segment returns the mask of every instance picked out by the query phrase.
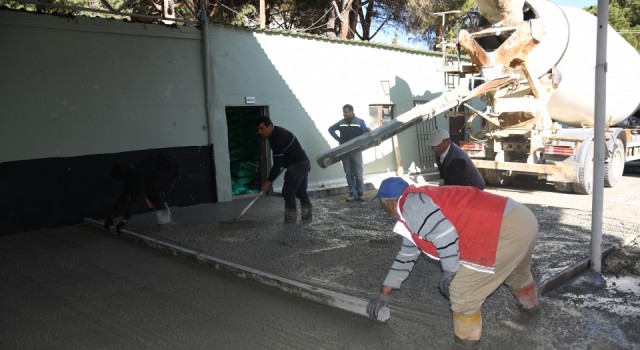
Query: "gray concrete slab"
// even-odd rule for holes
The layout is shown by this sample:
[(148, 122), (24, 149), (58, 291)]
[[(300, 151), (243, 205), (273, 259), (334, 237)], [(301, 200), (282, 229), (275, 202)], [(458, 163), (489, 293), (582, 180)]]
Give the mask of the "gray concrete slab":
[[(51, 349), (85, 348), (122, 349), (158, 348), (293, 349), (333, 349), (446, 348), (452, 339), (451, 318), (448, 302), (437, 292), (438, 264), (422, 258), (401, 290), (395, 292), (390, 302), (391, 318), (385, 323), (376, 322), (283, 293), (273, 288), (257, 288), (276, 299), (225, 287), (249, 281), (217, 274), (215, 269), (130, 243), (97, 229), (71, 227), (0, 237), (0, 349), (46, 348)], [(248, 212), (242, 224), (220, 226), (220, 221), (233, 219), (249, 200), (185, 208), (175, 208), (174, 212), (178, 225), (169, 231), (157, 232), (153, 215), (136, 216), (129, 229), (164, 242), (173, 242), (243, 266), (367, 300), (374, 295), (396, 253), (397, 243), (390, 235), (391, 221), (372, 203), (345, 203), (344, 196), (315, 198), (316, 220), (311, 224), (281, 225), (283, 198), (270, 197)], [(604, 276), (604, 282), (594, 286), (588, 277), (571, 281), (541, 298), (542, 313), (538, 319), (521, 316), (507, 288), (499, 288), (483, 305), (483, 349), (532, 348), (537, 349), (615, 348), (631, 349), (640, 347), (640, 295), (622, 290), (640, 282), (632, 276)], [(546, 273), (542, 268), (561, 269), (567, 261), (583, 261), (580, 254), (564, 254), (563, 247), (583, 248), (588, 245), (588, 216), (582, 209), (533, 203), (532, 207), (541, 221), (541, 248), (536, 248), (534, 266), (537, 280)], [(633, 233), (637, 226), (619, 220), (608, 222), (608, 240), (615, 241), (623, 233)], [(549, 193), (518, 190), (523, 196), (550, 197)], [(168, 261), (178, 263), (179, 267), (164, 265)]]
[[(153, 213), (137, 216), (127, 228), (150, 239), (176, 242), (185, 247), (193, 247), (216, 258), (235, 263), (247, 268), (317, 288), (364, 300), (375, 294), (397, 251), (398, 243), (391, 233), (393, 221), (375, 202), (346, 202), (343, 195), (314, 194), (314, 222), (283, 226), (283, 199), (276, 196), (261, 197), (240, 220), (233, 220), (252, 199), (245, 198), (225, 203), (206, 204), (187, 208), (173, 208), (174, 218), (177, 224), (169, 230), (158, 231)], [(583, 209), (542, 204), (551, 193), (535, 188), (527, 190), (492, 188), (486, 190), (503, 194), (516, 194), (516, 199), (528, 205), (540, 220), (540, 232), (534, 251), (533, 273), (543, 292), (547, 292), (586, 269), (590, 252), (590, 213)], [(439, 265), (425, 258), (421, 260), (413, 274), (421, 278), (408, 278), (392, 304), (392, 310), (408, 310), (417, 296), (421, 302), (438, 302), (445, 305), (437, 290), (437, 281), (440, 271)], [(620, 231), (638, 232), (638, 225), (605, 218), (605, 251), (625, 240)], [(585, 196), (558, 194), (584, 202)], [(365, 198), (373, 198), (376, 190), (368, 190)]]
[[(329, 290), (278, 276), (228, 261), (216, 258), (205, 251), (165, 239), (158, 239), (136, 233), (129, 230), (124, 229), (119, 232), (118, 236), (131, 239), (174, 255), (182, 256), (203, 264), (209, 265), (218, 270), (232, 274), (243, 279), (254, 281), (315, 302), (367, 317), (366, 308), (368, 300)], [(384, 322), (389, 319), (390, 313), (388, 307), (383, 307), (378, 311), (377, 320)], [(87, 218), (84, 223), (97, 228), (103, 228), (103, 222)]]
[[(283, 198), (273, 196), (260, 198), (249, 210), (241, 220), (233, 220), (252, 199), (247, 198), (225, 203), (206, 204), (187, 208), (173, 208), (176, 225), (167, 231), (158, 232), (154, 214), (139, 215), (130, 225), (129, 229), (153, 240), (172, 240), (186, 246), (198, 248), (214, 257), (238, 263), (250, 268), (351, 295), (364, 296), (375, 290), (378, 282), (373, 276), (383, 279), (397, 249), (397, 242), (391, 234), (392, 220), (381, 209), (377, 203), (365, 202), (346, 203), (342, 195), (332, 196), (318, 196), (314, 200), (314, 221), (309, 224), (282, 225)], [(569, 208), (552, 207), (524, 201), (531, 208), (539, 219), (541, 228), (534, 253), (533, 273), (545, 292), (549, 290), (556, 278), (567, 279), (567, 273), (574, 274), (583, 270), (590, 253), (590, 215), (588, 211)], [(605, 249), (620, 243), (621, 237), (609, 234), (605, 238)], [(439, 271), (437, 264), (427, 263), (424, 268), (428, 269), (430, 276), (437, 278)], [(607, 220), (605, 232), (618, 230), (620, 223), (616, 220)], [(375, 195), (375, 191), (367, 191), (366, 195), (369, 199)]]
[(416, 340), (423, 342), (439, 332), (446, 332), (433, 343), (445, 346), (451, 336), (444, 328), (412, 337), (406, 335), (422, 332), (419, 324), (385, 324), (327, 307), (242, 279), (217, 272), (208, 266), (195, 263), (109, 235), (105, 231), (82, 225), (0, 236), (0, 350), (44, 349), (52, 350), (85, 349), (328, 349), (387, 349), (390, 340), (405, 347), (413, 346)]

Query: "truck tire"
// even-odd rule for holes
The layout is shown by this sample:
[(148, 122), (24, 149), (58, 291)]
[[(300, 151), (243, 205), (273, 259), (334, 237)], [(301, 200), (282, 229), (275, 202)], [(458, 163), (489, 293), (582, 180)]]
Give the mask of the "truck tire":
[(578, 181), (572, 184), (573, 191), (578, 194), (591, 194), (593, 189), (593, 140), (586, 145), (587, 149), (580, 155), (579, 161)]
[(604, 183), (605, 187), (614, 187), (618, 183), (622, 176), (624, 170), (625, 156), (624, 144), (620, 139), (616, 139), (613, 151), (609, 162), (605, 164), (604, 173)]
[(563, 182), (554, 182), (553, 184), (555, 189), (557, 192), (566, 193), (573, 193), (572, 185), (571, 183)]
[(515, 175), (506, 175), (503, 170), (485, 169), (484, 172), (484, 176), (487, 183), (493, 186), (499, 186), (508, 185), (512, 182)]

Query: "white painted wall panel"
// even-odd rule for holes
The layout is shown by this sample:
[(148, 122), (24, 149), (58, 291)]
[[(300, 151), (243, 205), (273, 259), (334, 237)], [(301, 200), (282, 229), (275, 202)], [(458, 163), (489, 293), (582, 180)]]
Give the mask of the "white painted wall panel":
[(207, 145), (207, 135), (203, 127), (205, 123), (199, 32), (193, 28), (172, 29), (167, 27), (83, 18), (72, 19), (3, 11), (0, 15), (0, 47), (4, 48), (0, 58), (0, 121), (0, 162), (53, 157), (64, 157), (166, 147)]
[[(343, 181), (344, 175), (340, 163), (323, 170), (314, 163), (317, 154), (337, 145), (327, 132), (328, 127), (340, 119), (342, 106), (348, 102), (355, 107), (356, 114), (374, 127), (376, 121), (369, 117), (369, 104), (394, 103), (396, 116), (412, 108), (414, 100), (431, 100), (443, 91), (443, 76), (437, 70), (441, 63), (440, 54), (403, 50), (358, 43), (266, 31), (254, 31), (210, 24), (208, 61), (211, 71), (211, 113), (208, 131), (206, 125), (201, 33), (197, 28), (154, 25), (89, 18), (71, 18), (6, 11), (0, 11), (0, 45), (3, 49), (0, 59), (0, 162), (109, 153), (170, 147), (207, 145), (210, 139), (213, 144), (218, 196), (219, 201), (231, 200), (231, 188), (225, 107), (245, 106), (245, 96), (255, 96), (257, 106), (267, 106), (275, 123), (289, 129), (297, 135), (312, 161), (310, 181), (316, 183)], [(381, 145), (364, 152), (366, 175), (397, 170), (390, 140)], [(400, 134), (399, 141), (405, 170), (419, 161), (415, 128)], [(437, 125), (448, 128), (448, 121), (440, 116)], [(388, 80), (390, 89), (386, 92), (381, 84)]]
[[(224, 106), (243, 105), (245, 96), (255, 96), (257, 105), (269, 106), (271, 117), (275, 124), (285, 127), (297, 135), (312, 161), (311, 183), (341, 179), (345, 176), (339, 163), (323, 170), (315, 164), (315, 155), (339, 144), (327, 132), (328, 127), (342, 118), (342, 106), (348, 103), (353, 105), (356, 114), (372, 125), (375, 121), (369, 118), (369, 105), (377, 103), (396, 103), (396, 116), (412, 108), (414, 99), (431, 100), (443, 90), (443, 74), (436, 72), (442, 61), (439, 55), (420, 52), (412, 53), (405, 51), (341, 41), (302, 37), (269, 32), (253, 32), (247, 38), (247, 31), (229, 27), (213, 26), (211, 42), (214, 71), (214, 139), (226, 138)], [(376, 173), (397, 170), (389, 141), (364, 152), (365, 173)], [(407, 168), (413, 162), (418, 163), (416, 129), (411, 129), (400, 135), (403, 162)], [(220, 172), (228, 168), (228, 156), (218, 148), (215, 158)], [(390, 86), (389, 95), (385, 94), (381, 81), (388, 81)]]

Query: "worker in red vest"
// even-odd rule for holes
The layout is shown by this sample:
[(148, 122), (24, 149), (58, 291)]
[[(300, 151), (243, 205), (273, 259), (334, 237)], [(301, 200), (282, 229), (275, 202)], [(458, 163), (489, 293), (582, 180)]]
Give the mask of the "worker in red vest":
[(485, 299), (503, 283), (510, 287), (520, 309), (534, 315), (540, 313), (536, 285), (530, 270), (533, 246), (538, 232), (538, 223), (533, 213), (525, 206), (509, 198), (489, 193), (470, 186), (411, 186), (401, 178), (394, 177), (383, 180), (376, 197), (385, 210), (398, 221), (393, 231), (403, 237), (402, 246), (376, 297), (367, 304), (367, 311), (371, 317), (377, 318), (378, 309), (387, 305), (393, 289), (398, 289), (411, 271), (421, 252), (441, 262), (442, 272), (439, 284), (440, 292), (450, 300), (453, 317), (454, 339), (457, 344), (474, 347), (479, 344), (482, 328), (481, 307)]

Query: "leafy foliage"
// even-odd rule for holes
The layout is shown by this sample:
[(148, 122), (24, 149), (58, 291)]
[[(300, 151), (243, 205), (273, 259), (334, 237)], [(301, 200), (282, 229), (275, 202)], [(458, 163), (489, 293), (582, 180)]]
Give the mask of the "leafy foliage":
[[(443, 36), (450, 42), (455, 36), (462, 22), (454, 20), (453, 15), (448, 15), (445, 29), (442, 26), (442, 17), (433, 13), (455, 10), (468, 11), (475, 6), (475, 0), (266, 0), (265, 23), (267, 28), (295, 31), (340, 38), (370, 41), (384, 28), (388, 31), (408, 33), (415, 42), (420, 42), (433, 49)], [(10, 8), (67, 15), (84, 15), (106, 17), (127, 18), (126, 13), (134, 13), (146, 15), (160, 15), (162, 0), (39, 0), (45, 4), (52, 4), (52, 7), (24, 3), (19, 0), (5, 0), (3, 5)], [(207, 15), (211, 21), (233, 25), (255, 28), (259, 26), (259, 0), (206, 0), (207, 4)], [(632, 45), (640, 51), (640, 0), (611, 0), (609, 10), (609, 23)], [(177, 17), (196, 22), (198, 18), (199, 0), (173, 0)], [(116, 15), (81, 10), (76, 8), (84, 8), (116, 11)], [(584, 9), (597, 16), (597, 6)], [(66, 5), (77, 9), (62, 8)]]
[(454, 10), (469, 11), (475, 4), (475, 0), (407, 0), (402, 9), (395, 14), (390, 22), (390, 26), (397, 28), (414, 36), (416, 41), (427, 43), (429, 47), (433, 48), (440, 35), (444, 32), (446, 36), (451, 36), (455, 28), (454, 22), (450, 14), (447, 18), (447, 28), (442, 28), (442, 17), (434, 15), (434, 13), (450, 11)]
[[(617, 31), (638, 51), (640, 51), (640, 0), (611, 0), (609, 7), (609, 16), (608, 23)], [(584, 9), (587, 11), (597, 16), (598, 9), (597, 6), (592, 6)]]
[[(415, 35), (417, 41), (428, 41), (433, 42), (439, 19), (431, 14), (435, 12), (462, 8), (469, 8), (476, 2), (472, 0), (266, 0), (265, 23), (267, 28), (297, 31), (350, 39), (355, 38), (366, 41), (373, 39), (383, 28), (392, 28)], [(162, 0), (39, 0), (44, 3), (114, 11), (115, 14), (92, 13), (75, 9), (62, 9), (58, 7), (37, 6), (23, 3), (19, 0), (6, 0), (5, 5), (11, 8), (23, 8), (33, 11), (62, 14), (104, 16), (120, 18), (127, 18), (126, 13), (134, 13), (146, 15), (157, 15), (162, 13)], [(207, 16), (214, 22), (255, 28), (259, 26), (259, 0), (207, 0)], [(195, 21), (198, 16), (199, 0), (174, 0), (176, 12), (180, 17)]]

